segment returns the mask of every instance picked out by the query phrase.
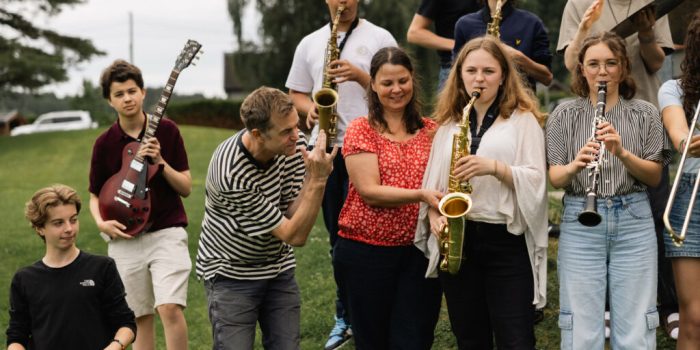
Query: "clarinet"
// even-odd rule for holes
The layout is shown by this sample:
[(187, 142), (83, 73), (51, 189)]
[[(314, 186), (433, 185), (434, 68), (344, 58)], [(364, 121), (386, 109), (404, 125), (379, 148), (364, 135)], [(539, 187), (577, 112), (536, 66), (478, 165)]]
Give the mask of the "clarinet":
[[(597, 211), (597, 196), (598, 186), (600, 179), (600, 167), (605, 157), (605, 144), (601, 141), (597, 141), (600, 145), (598, 155), (587, 166), (588, 169), (592, 169), (590, 174), (591, 178), (590, 185), (586, 190), (584, 210), (578, 215), (578, 220), (582, 225), (591, 227), (596, 226), (601, 222), (602, 218)], [(592, 124), (592, 136), (590, 140), (596, 141), (596, 132), (599, 124), (606, 121), (605, 113), (607, 86), (605, 81), (598, 84), (598, 97), (595, 115)]]

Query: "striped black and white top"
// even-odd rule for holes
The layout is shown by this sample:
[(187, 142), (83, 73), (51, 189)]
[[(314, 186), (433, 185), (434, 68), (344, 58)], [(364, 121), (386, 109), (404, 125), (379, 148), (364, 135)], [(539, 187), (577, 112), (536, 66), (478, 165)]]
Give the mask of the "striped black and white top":
[[(652, 104), (642, 100), (634, 99), (630, 100), (620, 99), (618, 103), (606, 113), (605, 117), (610, 122), (621, 137), (623, 148), (642, 159), (665, 163), (670, 162), (671, 152), (666, 147), (665, 134), (658, 110)], [(587, 98), (578, 98), (560, 105), (549, 116), (546, 126), (546, 141), (548, 165), (565, 165), (574, 160), (579, 151), (592, 136), (592, 124), (596, 109)], [(598, 197), (608, 197), (627, 194), (646, 190), (646, 186), (630, 174), (618, 158), (607, 151), (600, 166), (601, 173), (598, 188)], [(590, 181), (593, 170), (586, 168), (579, 172), (565, 189), (566, 194), (576, 196), (584, 196), (586, 188), (590, 186)]]
[(248, 280), (267, 279), (276, 277), (280, 273), (296, 266), (292, 247), (271, 234), (271, 231), (281, 225), (285, 212), (298, 195), (301, 189), (305, 172), (303, 157), (299, 149), (306, 146), (306, 139), (301, 132), (297, 147), (297, 153), (292, 156), (278, 155), (267, 164), (258, 163), (243, 145), (242, 136), (246, 133), (245, 129), (220, 144), (213, 154), (208, 170), (205, 187), (205, 211), (196, 260), (196, 271), (198, 278), (208, 280), (217, 275), (230, 278)]

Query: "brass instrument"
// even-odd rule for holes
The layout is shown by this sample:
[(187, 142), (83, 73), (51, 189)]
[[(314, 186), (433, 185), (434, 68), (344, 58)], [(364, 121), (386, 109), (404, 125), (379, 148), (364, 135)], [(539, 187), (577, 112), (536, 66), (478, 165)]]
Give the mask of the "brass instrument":
[(442, 257), (439, 270), (448, 272), (453, 275), (457, 274), (461, 266), (464, 236), (465, 216), (472, 208), (472, 201), (471, 197), (472, 187), (468, 181), (459, 181), (454, 174), (456, 163), (459, 159), (470, 154), (470, 138), (469, 115), (475, 101), (480, 97), (481, 89), (476, 89), (471, 95), (471, 99), (463, 110), (462, 119), (459, 125), (460, 131), (453, 135), (449, 178), (448, 179), (448, 192), (440, 201), (438, 207), (440, 214), (446, 217), (448, 222), (440, 234), (439, 244)]
[(337, 110), (337, 105), (339, 98), (336, 84), (328, 73), (331, 62), (339, 59), (340, 51), (337, 45), (337, 30), (338, 24), (341, 14), (344, 10), (346, 6), (340, 5), (337, 9), (335, 16), (332, 21), (331, 34), (326, 47), (324, 62), (323, 81), (322, 88), (314, 94), (313, 98), (319, 117), (319, 130), (324, 130), (328, 138), (327, 145), (332, 145), (337, 135), (337, 121), (338, 117)]
[(493, 36), (498, 39), (500, 39), (500, 23), (502, 19), (502, 13), (501, 15), (503, 2), (504, 1), (498, 0), (496, 4), (495, 10), (491, 17), (493, 17), (491, 21), (487, 26), (487, 34)]
[[(597, 197), (598, 185), (600, 181), (600, 169), (601, 163), (605, 161), (605, 146), (603, 142), (598, 141), (600, 146), (598, 156), (586, 166), (587, 168), (592, 169), (590, 185), (586, 190), (584, 210), (578, 215), (578, 220), (582, 225), (591, 227), (597, 225), (601, 222), (602, 218), (597, 211)], [(598, 99), (596, 105), (596, 110), (592, 125), (592, 137), (588, 141), (595, 141), (597, 128), (599, 124), (606, 121), (605, 113), (607, 86), (605, 81), (598, 84)]]
[(692, 137), (695, 129), (700, 129), (700, 127), (697, 123), (700, 110), (700, 101), (699, 101), (693, 118), (689, 127), (689, 132), (684, 145), (678, 169), (670, 194), (663, 216), (663, 220), (666, 228), (673, 241), (674, 245), (680, 247), (684, 242), (689, 223), (700, 183), (700, 170), (694, 184), (683, 225), (679, 235), (672, 227), (669, 220), (669, 215), (674, 202), (677, 189), (681, 178), (682, 178), (681, 174), (686, 160), (687, 158)]

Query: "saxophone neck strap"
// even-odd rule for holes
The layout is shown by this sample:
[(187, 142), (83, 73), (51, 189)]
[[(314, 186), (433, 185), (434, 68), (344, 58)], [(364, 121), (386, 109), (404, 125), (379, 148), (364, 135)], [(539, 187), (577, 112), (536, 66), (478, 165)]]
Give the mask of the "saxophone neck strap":
[(471, 109), (469, 119), (470, 124), (471, 142), (471, 154), (475, 154), (479, 147), (480, 141), (482, 137), (485, 133), (491, 126), (497, 118), (499, 114), (498, 102), (496, 99), (491, 105), (488, 109), (485, 115), (479, 130), (477, 130), (477, 113), (475, 109)]
[[(340, 54), (342, 51), (349, 37), (359, 23), (359, 16), (356, 16), (348, 30), (346, 34), (341, 41), (338, 46), (338, 50)], [(329, 22), (329, 27), (332, 32), (332, 26), (333, 26), (332, 22), (333, 21)]]

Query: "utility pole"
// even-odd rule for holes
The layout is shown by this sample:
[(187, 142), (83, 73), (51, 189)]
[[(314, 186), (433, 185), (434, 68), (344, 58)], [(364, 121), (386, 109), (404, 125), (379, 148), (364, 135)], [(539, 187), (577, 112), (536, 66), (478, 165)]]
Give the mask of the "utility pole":
[(134, 60), (133, 49), (133, 14), (130, 10), (129, 13), (129, 52), (130, 62), (131, 64), (135, 64)]

